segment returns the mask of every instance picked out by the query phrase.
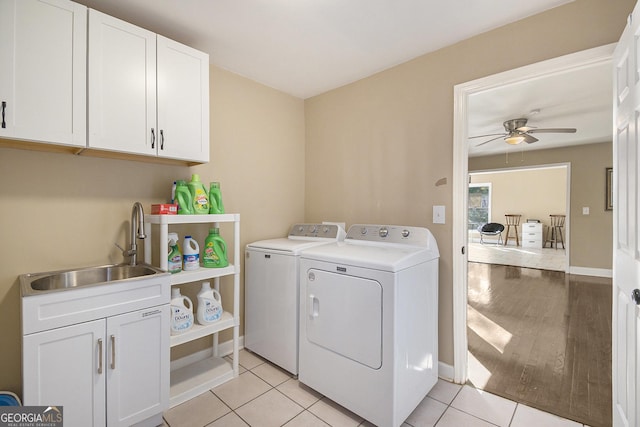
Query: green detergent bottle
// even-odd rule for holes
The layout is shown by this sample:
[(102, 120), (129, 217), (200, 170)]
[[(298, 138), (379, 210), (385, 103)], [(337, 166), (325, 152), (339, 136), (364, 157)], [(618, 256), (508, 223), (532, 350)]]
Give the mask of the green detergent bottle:
[(175, 199), (178, 205), (178, 214), (193, 214), (193, 203), (191, 193), (184, 180), (179, 180), (176, 182)]
[(222, 200), (221, 192), (220, 187), (220, 182), (211, 182), (210, 185), (209, 195), (210, 209), (209, 214), (224, 214), (225, 212), (224, 206)]
[(196, 214), (209, 214), (209, 201), (207, 193), (204, 186), (201, 181), (198, 174), (193, 174), (191, 180), (188, 185), (192, 198), (193, 212)]
[(205, 240), (205, 244), (203, 256), (203, 267), (210, 268), (221, 268), (229, 265), (227, 257), (227, 249), (225, 241), (219, 234), (219, 228), (211, 228), (208, 236)]

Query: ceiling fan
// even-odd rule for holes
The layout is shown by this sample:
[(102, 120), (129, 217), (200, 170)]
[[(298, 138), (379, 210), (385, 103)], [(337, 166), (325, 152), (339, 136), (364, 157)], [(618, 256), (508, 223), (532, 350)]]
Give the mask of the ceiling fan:
[(535, 133), (576, 133), (576, 128), (538, 128), (527, 126), (526, 127), (528, 119), (524, 118), (518, 118), (505, 121), (503, 123), (506, 133), (499, 133), (482, 135), (470, 137), (469, 139), (490, 137), (494, 137), (475, 146), (478, 147), (498, 139), (503, 138), (505, 142), (511, 145), (516, 145), (522, 142), (533, 143), (540, 140), (530, 134)]

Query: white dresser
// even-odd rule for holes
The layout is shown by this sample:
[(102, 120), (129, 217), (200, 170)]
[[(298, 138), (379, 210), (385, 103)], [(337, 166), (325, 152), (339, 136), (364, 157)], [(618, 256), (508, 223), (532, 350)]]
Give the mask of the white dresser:
[(522, 247), (527, 248), (543, 248), (543, 223), (532, 223), (526, 222), (522, 224), (522, 237), (521, 239)]

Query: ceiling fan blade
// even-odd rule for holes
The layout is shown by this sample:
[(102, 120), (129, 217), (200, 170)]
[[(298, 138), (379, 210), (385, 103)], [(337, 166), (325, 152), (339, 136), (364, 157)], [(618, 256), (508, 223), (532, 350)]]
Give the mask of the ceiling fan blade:
[(535, 128), (528, 131), (528, 133), (573, 133), (577, 132), (575, 128), (551, 128), (539, 129)]
[(505, 136), (508, 134), (502, 133), (492, 133), (494, 134), (489, 134), (474, 136), (467, 138), (470, 139), (481, 138), (485, 137), (496, 136)]
[(478, 147), (486, 144), (495, 140), (501, 139), (504, 135), (505, 134), (499, 134), (501, 135), (494, 138), (490, 139), (479, 144), (475, 145), (475, 147)]
[(538, 139), (526, 133), (524, 133), (521, 135), (525, 138), (524, 141), (525, 142), (529, 144), (532, 143), (536, 142), (540, 139)]

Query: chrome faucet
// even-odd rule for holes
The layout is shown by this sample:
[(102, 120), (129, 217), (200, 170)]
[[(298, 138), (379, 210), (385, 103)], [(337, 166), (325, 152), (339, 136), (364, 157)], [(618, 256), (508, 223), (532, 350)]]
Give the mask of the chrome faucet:
[(144, 213), (142, 205), (140, 202), (135, 202), (132, 209), (130, 229), (130, 250), (123, 250), (123, 255), (130, 258), (130, 265), (134, 267), (137, 263), (137, 245), (136, 243), (137, 239), (143, 239), (147, 236), (144, 233)]

